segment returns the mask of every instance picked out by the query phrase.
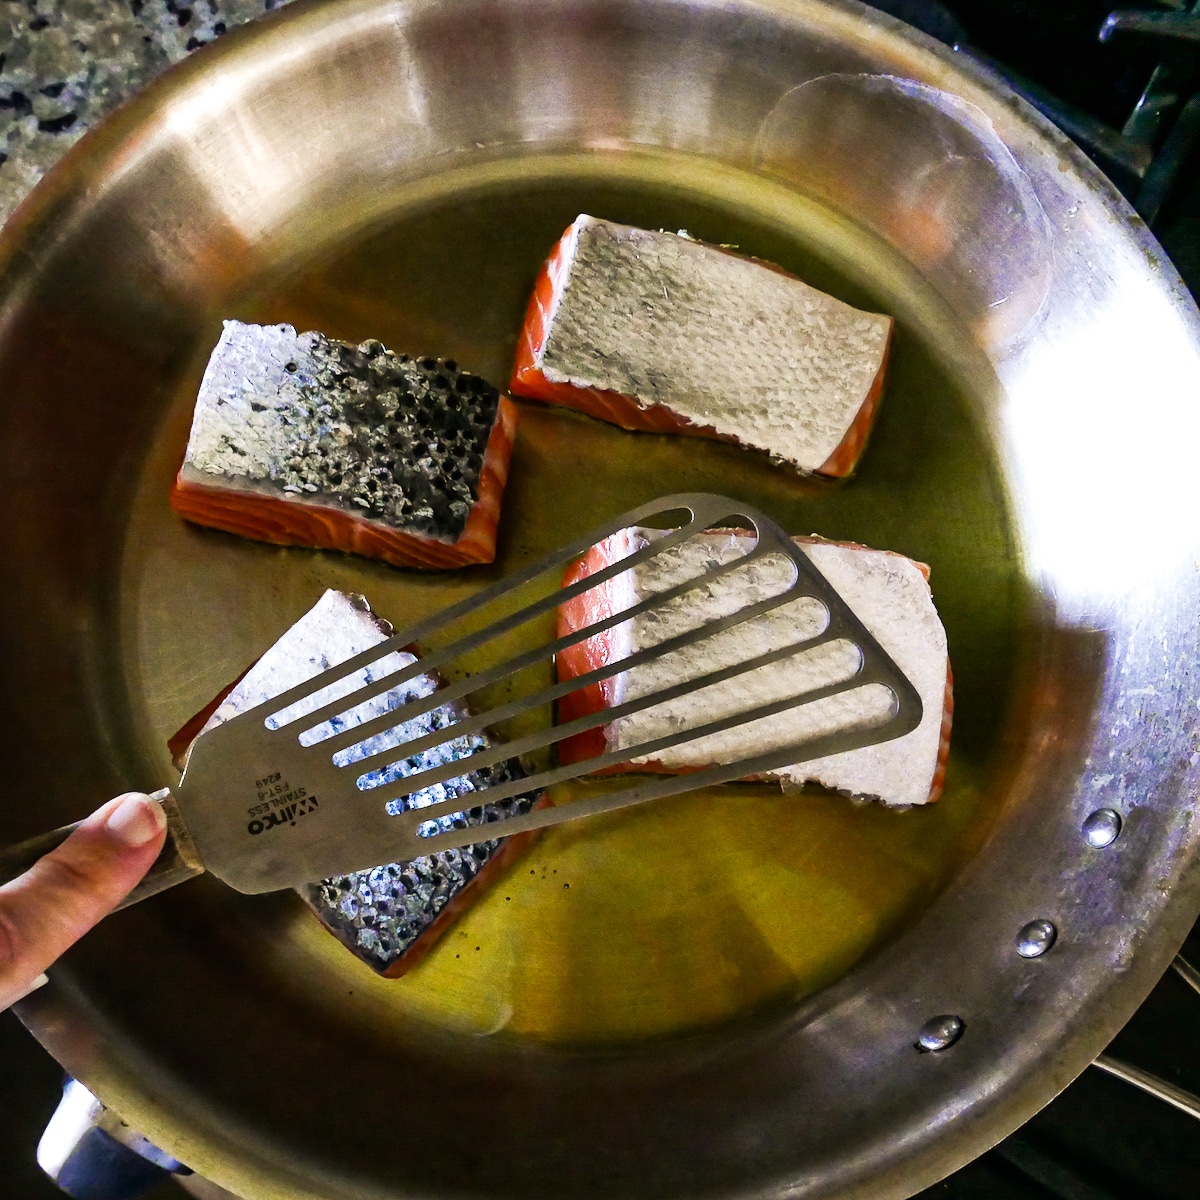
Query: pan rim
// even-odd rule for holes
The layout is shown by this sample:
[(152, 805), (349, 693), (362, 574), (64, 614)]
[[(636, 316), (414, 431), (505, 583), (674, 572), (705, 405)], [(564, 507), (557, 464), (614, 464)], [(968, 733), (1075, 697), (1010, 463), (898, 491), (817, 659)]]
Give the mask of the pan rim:
[[(283, 50), (291, 25), (325, 28), (344, 9), (348, 20), (419, 5), (373, 4), (366, 0), (334, 0), (281, 11), (244, 36), (237, 34), (173, 71), (86, 137), (21, 207), (0, 235), (0, 266), (7, 294), (0, 322), (0, 341), (10, 328), (12, 310), (20, 304), (22, 291), (61, 245), (90, 180), (137, 166), (121, 160), (130, 137), (174, 98), (203, 87), (211, 65), (252, 59), (256, 46)], [(1149, 990), (1183, 940), (1200, 903), (1200, 877), (1194, 835), (1182, 828), (1166, 832), (1187, 852), (1179, 854), (1151, 934), (1118, 947), (1118, 976), (1093, 994), (1074, 1033), (1053, 1048), (1045, 1070), (1000, 1082), (989, 1098), (988, 1118), (944, 1133), (936, 1148), (913, 1153), (905, 1164), (909, 1178), (928, 1183), (995, 1142), (1050, 1099), (1094, 1057)], [(891, 19), (872, 14), (872, 37), (945, 80), (964, 78), (1006, 118), (1055, 151), (1148, 262), (1172, 294), (1179, 318), (1195, 339), (1198, 326), (1194, 308), (1174, 270), (1143, 225), (1091, 163), (1067, 139), (1004, 88), (986, 68), (957, 56)], [(173, 1148), (194, 1145), (202, 1160), (214, 1156), (214, 1146), (201, 1146), (196, 1127), (171, 1120), (164, 1097), (138, 1098), (132, 1064), (112, 1064), (110, 1079), (96, 1077), (83, 1034), (98, 1018), (81, 994), (46, 992), (23, 1002), (18, 1014), (67, 1067), (98, 1083), (99, 1093)], [(764, 14), (794, 30), (808, 21), (860, 38), (865, 8), (849, 1), (807, 0), (803, 3), (712, 3), (691, 7)], [(875, 1195), (901, 1195), (913, 1185), (894, 1174), (862, 1182)], [(771, 1182), (772, 1193), (808, 1187), (794, 1180)], [(886, 961), (914, 954), (908, 943), (885, 952)], [(833, 987), (857, 992), (862, 982), (855, 974)], [(296, 1179), (288, 1195), (335, 1194), (303, 1190), (306, 1185)], [(945, 1061), (930, 1055), (922, 1061), (931, 1064)], [(871, 963), (871, 974), (888, 965)]]

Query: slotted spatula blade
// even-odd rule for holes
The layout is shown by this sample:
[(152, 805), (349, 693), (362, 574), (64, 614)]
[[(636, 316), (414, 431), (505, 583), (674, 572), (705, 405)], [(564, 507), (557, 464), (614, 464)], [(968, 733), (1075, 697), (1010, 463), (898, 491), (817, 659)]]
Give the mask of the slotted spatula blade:
[[(401, 861), (777, 769), (900, 737), (918, 727), (923, 711), (917, 690), (800, 548), (765, 514), (729, 498), (700, 493), (669, 496), (627, 512), (532, 566), (204, 733), (194, 744), (176, 796), (184, 822), (206, 868), (237, 890), (252, 893), (281, 889), (391, 861)], [(891, 699), (887, 714), (683, 775), (662, 775), (561, 805), (530, 810), (527, 798), (553, 786), (834, 696), (866, 687), (885, 688)], [(693, 724), (631, 746), (560, 766), (543, 760), (553, 743), (836, 641), (853, 647), (859, 667), (831, 683)], [(563, 724), (534, 727), (507, 741), (484, 738), (483, 731), (545, 710), (571, 692), (687, 648), (805, 597), (817, 602), (827, 615), (819, 630), (783, 646)], [(774, 594), (572, 680), (534, 686), (469, 715), (459, 702), (550, 663), (554, 655), (635, 617), (713, 587), (721, 577), (766, 560), (787, 565), (792, 579)], [(559, 605), (665, 553), (707, 530), (731, 527), (751, 533), (752, 548), (593, 624), (495, 658), (488, 650), (552, 617)], [(632, 526), (662, 527), (669, 527), (628, 556), (567, 587), (558, 586), (565, 568), (606, 537)], [(534, 769), (501, 771), (499, 781), (480, 787), (479, 769), (516, 760), (533, 755)], [(404, 686), (432, 674), (447, 684), (420, 696)]]

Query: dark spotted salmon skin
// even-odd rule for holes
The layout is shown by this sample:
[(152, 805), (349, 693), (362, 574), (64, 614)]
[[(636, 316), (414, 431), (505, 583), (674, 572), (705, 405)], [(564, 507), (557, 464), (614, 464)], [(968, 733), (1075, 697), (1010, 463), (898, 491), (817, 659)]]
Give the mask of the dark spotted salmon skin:
[(171, 489), (171, 505), (186, 520), (266, 542), (348, 551), (402, 566), (442, 569), (493, 561), (499, 517), (517, 423), (516, 405), (481, 378), (461, 370), (454, 361), (394, 354), (375, 341), (355, 346), (282, 326), (255, 326), (229, 321), (211, 358), (200, 389), (185, 459)]
[[(473, 791), (522, 776), (520, 763), (511, 759), (412, 795), (402, 807), (419, 808), (452, 796), (463, 798), (463, 812), (437, 819), (442, 828), (480, 826), (479, 843), (401, 863), (389, 863), (312, 883), (297, 890), (322, 925), (363, 962), (385, 977), (396, 978), (414, 967), (453, 923), (536, 837), (537, 832), (488, 838), (489, 825), (503, 816), (529, 811), (543, 802), (536, 793), (490, 804), (471, 805)], [(209, 728), (385, 640), (392, 632), (390, 625), (374, 615), (363, 597), (330, 590), (239, 678), (179, 730), (168, 743), (178, 766), (183, 766), (190, 745)], [(474, 734), (411, 759), (382, 767), (380, 778), (394, 786), (377, 789), (381, 802), (403, 791), (402, 777), (466, 755), (490, 738), (490, 734)], [(414, 696), (433, 694), (441, 682), (435, 675), (422, 675), (379, 698), (359, 719), (366, 719)], [(462, 704), (450, 703), (414, 719), (404, 733), (411, 738), (452, 721), (467, 711)], [(389, 655), (361, 673), (364, 683), (388, 673)], [(408, 663), (413, 659), (405, 652), (396, 652)]]

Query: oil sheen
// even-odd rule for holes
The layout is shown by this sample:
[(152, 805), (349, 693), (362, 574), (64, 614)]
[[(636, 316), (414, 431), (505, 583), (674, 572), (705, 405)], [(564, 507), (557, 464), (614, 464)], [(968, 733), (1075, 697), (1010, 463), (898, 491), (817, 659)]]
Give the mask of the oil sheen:
[[(212, 315), (213, 339), (201, 345), (143, 469), (122, 565), (124, 593), (134, 599), (121, 618), (129, 694), (150, 740), (165, 737), (239, 673), (330, 587), (365, 593), (377, 613), (400, 625), (450, 603), (636, 504), (676, 490), (718, 490), (763, 508), (789, 530), (895, 550), (930, 564), (934, 598), (947, 631), (957, 702), (951, 758), (943, 798), (930, 808), (898, 812), (817, 791), (785, 795), (772, 786), (735, 784), (551, 829), (486, 892), (415, 969), (397, 982), (378, 979), (317, 926), (297, 901), (263, 936), (263, 956), (296, 993), (376, 1030), (430, 1024), (456, 1032), (592, 1045), (684, 1034), (781, 1010), (820, 990), (911, 923), (971, 853), (989, 824), (988, 763), (995, 751), (1021, 628), (1022, 598), (1005, 497), (976, 401), (996, 384), (962, 330), (885, 246), (822, 208), (772, 183), (722, 167), (662, 154), (601, 153), (481, 164), (399, 192), (387, 219), (291, 268), (260, 293)], [(565, 410), (523, 401), (495, 564), (448, 573), (404, 571), (350, 556), (266, 546), (185, 525), (166, 508), (170, 479), (180, 460), (202, 367), (224, 318), (289, 324), (355, 343), (376, 337), (396, 352), (447, 358), (504, 387), (530, 290), (546, 253), (580, 212), (646, 228), (677, 230), (774, 262), (852, 306), (896, 317), (894, 350), (878, 422), (855, 478), (843, 483), (806, 479), (754, 452), (702, 439), (630, 433)]]

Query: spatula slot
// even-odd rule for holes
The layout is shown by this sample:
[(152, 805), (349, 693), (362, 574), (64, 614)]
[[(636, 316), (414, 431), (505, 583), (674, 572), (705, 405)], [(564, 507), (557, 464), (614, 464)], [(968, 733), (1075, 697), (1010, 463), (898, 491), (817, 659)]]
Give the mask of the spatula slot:
[[(562, 563), (555, 563), (552, 571), (543, 572), (546, 593), (515, 614), (508, 614), (434, 652), (424, 651), (406, 673), (410, 678), (424, 667), (426, 673), (441, 672), (462, 676), (439, 690), (410, 700), (394, 715), (397, 723), (406, 722), (447, 703), (475, 695), (503, 680), (511, 683), (521, 674), (551, 661), (561, 651), (674, 599), (683, 602), (695, 590), (711, 589), (715, 580), (752, 562), (764, 553), (755, 540), (741, 546), (738, 552), (706, 572), (700, 571), (665, 582), (660, 592), (568, 636), (551, 640), (542, 639), (537, 648), (504, 655), (496, 643), (522, 626), (544, 617), (567, 599), (599, 589), (632, 566), (668, 552), (677, 540), (664, 532), (663, 538), (573, 586), (561, 587)], [(519, 701), (491, 711), (469, 724), (471, 729), (496, 726), (528, 708), (548, 703), (554, 697), (543, 695), (536, 700)], [(473, 668), (462, 661), (467, 655), (496, 659), (491, 665)], [(372, 714), (373, 724), (362, 733), (381, 732), (385, 725), (382, 714)], [(795, 583), (795, 571), (778, 581), (779, 593)], [(348, 732), (331, 748), (336, 752), (348, 745), (354, 732)], [(341, 728), (327, 732), (326, 737), (353, 728), (346, 722)]]
[[(426, 654), (398, 665), (394, 651), (380, 660), (390, 663), (385, 674), (373, 666), (363, 669), (372, 676), (366, 680), (361, 673), (323, 690), (318, 699), (293, 705), (286, 713), (268, 719), (273, 728), (301, 713), (311, 717), (324, 699), (326, 709), (342, 696), (383, 678), (391, 685), (386, 692), (376, 685), (354, 707), (332, 715), (298, 735), (301, 746), (308, 746), (332, 739), (333, 760), (339, 767), (402, 744), (406, 735), (394, 732), (405, 725), (425, 736), (429, 728), (412, 726), (414, 721), (504, 680), (517, 698), (482, 712), (476, 719), (455, 712), (453, 720), (465, 721), (464, 727), (432, 740), (426, 736), (409, 751), (415, 755), (450, 737), (493, 727), (557, 698), (546, 689), (530, 694), (542, 681), (535, 668), (551, 662), (557, 653), (672, 600), (689, 605), (697, 592), (711, 591), (713, 580), (752, 564), (759, 550), (754, 539), (743, 539), (738, 553), (729, 555), (728, 561), (667, 580), (659, 592), (566, 637), (552, 640), (478, 670), (466, 669), (454, 653), (461, 641), (434, 655)], [(545, 598), (558, 604), (567, 590), (573, 595), (606, 586), (614, 574), (620, 579), (620, 566), (590, 578), (574, 589), (560, 588), (561, 567), (557, 566), (545, 583), (549, 590)], [(467, 648), (476, 653), (487, 649), (497, 627), (511, 633), (511, 618), (475, 631)], [(674, 539), (662, 539), (644, 548), (638, 559), (644, 560), (669, 551)], [(462, 677), (438, 689), (429, 683), (439, 668)], [(795, 583), (795, 573), (786, 562), (777, 582), (780, 591)], [(543, 605), (535, 603), (516, 615), (526, 621), (542, 615)], [(385, 678), (403, 669), (403, 683)], [(524, 672), (526, 685), (524, 691), (513, 684)], [(754, 613), (741, 614), (742, 621)]]
[[(562, 569), (591, 545), (590, 537), (604, 537), (622, 527), (616, 523), (567, 547), (560, 552), (357, 655), (324, 672), (325, 682), (314, 691), (313, 680), (300, 684), (240, 715), (243, 719), (270, 706), (263, 720), (269, 729), (278, 728), (305, 714), (314, 718), (314, 726), (338, 715), (339, 693), (335, 686), (392, 652), (420, 644), (424, 649), (421, 659), (399, 669), (396, 685), (440, 667), (552, 611), (577, 591), (584, 591), (699, 531), (723, 523), (753, 521), (737, 514), (737, 506), (724, 498), (702, 495), (687, 497), (688, 505), (674, 504), (667, 511), (652, 503), (624, 515), (647, 523), (668, 513), (688, 518), (683, 525), (667, 532), (661, 545), (643, 547), (626, 562), (614, 564), (572, 589), (559, 589)], [(494, 607), (507, 608), (507, 614), (488, 622), (482, 619)], [(386, 689), (377, 676), (363, 701)], [(357, 677), (349, 692), (365, 686)], [(462, 634), (442, 640), (457, 627)], [(525, 604), (523, 598), (532, 594), (537, 598)], [(524, 605), (512, 612), (514, 600)], [(759, 552), (757, 544), (746, 557)], [(540, 581), (546, 586), (530, 588)]]
[[(409, 760), (455, 741), (455, 762), (471, 760), (487, 763), (547, 748), (578, 732), (663, 701), (669, 701), (703, 686), (706, 678), (715, 685), (807, 650), (812, 653), (828, 645), (827, 656), (840, 653), (841, 678), (849, 678), (862, 667), (862, 655), (851, 642), (828, 635), (828, 609), (816, 601), (809, 625), (797, 642), (769, 644), (762, 654), (750, 659), (739, 656), (734, 642), (721, 651), (724, 661), (712, 657), (713, 670), (698, 676), (694, 673), (679, 676), (673, 687), (630, 697), (630, 702), (589, 719), (566, 722), (498, 745), (480, 742), (467, 748), (463, 740), (531, 708), (547, 706), (552, 701), (641, 665), (682, 652), (685, 647), (726, 634), (744, 622), (778, 607), (787, 597), (777, 595), (672, 637), (587, 673), (473, 716), (445, 706), (446, 691), (430, 692), (434, 703), (440, 704), (425, 721), (418, 715), (402, 726), (393, 726), (334, 753), (335, 766), (347, 766), (401, 746)], [(358, 786), (365, 790), (396, 778), (394, 765), (359, 776)], [(407, 706), (389, 715), (389, 720), (412, 711), (417, 706)], [(449, 778), (441, 767), (429, 784)], [(591, 625), (570, 641), (590, 636)]]
[[(826, 635), (816, 639), (776, 648), (756, 657), (731, 664), (700, 676), (693, 676), (590, 715), (555, 725), (520, 739), (488, 744), (481, 742), (466, 755), (457, 755), (446, 765), (431, 767), (412, 777), (414, 784), (423, 789), (455, 777), (468, 761), (473, 768), (528, 754), (588, 730), (691, 694), (704, 687), (715, 686), (780, 662), (806, 651), (811, 652), (835, 640)], [(404, 744), (410, 758), (448, 743), (455, 729), (485, 720), (487, 713), (454, 725), (448, 733), (431, 734)], [(857, 649), (840, 639), (836, 640), (856, 656), (853, 664), (844, 651), (841, 678), (829, 682), (847, 686), (863, 663)], [(357, 786), (365, 791), (384, 782), (382, 775), (389, 770), (399, 770), (400, 764), (394, 763), (380, 771), (369, 772), (357, 778)], [(659, 657), (682, 637), (640, 653), (635, 660), (640, 663)], [(825, 694), (823, 687), (790, 696), (790, 706), (806, 703)], [(547, 690), (560, 695), (573, 691), (590, 677), (582, 676)], [(703, 730), (705, 724), (695, 724), (673, 731), (672, 743), (686, 739), (689, 729)], [(597, 676), (610, 676), (633, 659), (593, 672)], [(382, 748), (362, 753), (358, 761), (382, 752)]]
[[(350, 696), (368, 686), (390, 677), (409, 665), (411, 657), (395, 651), (385, 653), (362, 668), (273, 713), (265, 719), (266, 728), (273, 730), (280, 729)], [(361, 723), (365, 716), (354, 720), (352, 714), (366, 709), (371, 701), (363, 701), (354, 707), (332, 717), (318, 725), (307, 728), (299, 735), (300, 745), (312, 745), (342, 728)]]

